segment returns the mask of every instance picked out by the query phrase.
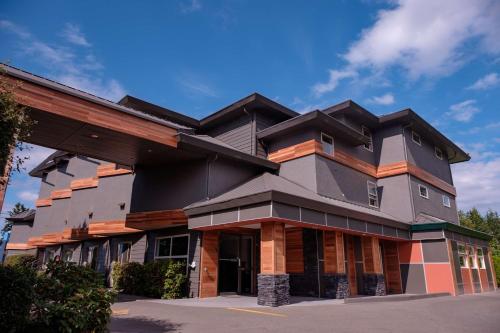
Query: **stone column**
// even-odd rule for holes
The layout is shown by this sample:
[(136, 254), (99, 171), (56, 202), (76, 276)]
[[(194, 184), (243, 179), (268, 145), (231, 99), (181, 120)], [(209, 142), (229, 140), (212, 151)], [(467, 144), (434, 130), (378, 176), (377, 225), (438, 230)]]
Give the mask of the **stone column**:
[(289, 304), (289, 276), (286, 272), (285, 231), (285, 227), (283, 223), (275, 222), (261, 223), (261, 272), (258, 276), (258, 305), (274, 306), (272, 307)]
[(375, 237), (363, 237), (362, 240), (363, 249), (364, 269), (363, 284), (364, 294), (368, 295), (381, 296), (386, 295), (385, 278), (383, 274), (382, 261), (379, 243), (379, 239)]

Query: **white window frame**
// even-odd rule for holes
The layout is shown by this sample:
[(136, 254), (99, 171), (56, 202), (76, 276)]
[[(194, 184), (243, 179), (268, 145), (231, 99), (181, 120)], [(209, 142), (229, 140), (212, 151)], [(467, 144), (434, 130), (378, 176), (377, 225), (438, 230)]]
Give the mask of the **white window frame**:
[[(117, 248), (117, 261), (120, 263), (128, 263), (130, 260), (131, 251), (132, 247), (132, 242), (130, 241), (122, 241), (118, 243)], [(129, 245), (129, 249), (127, 255), (126, 261), (124, 261), (122, 260), (122, 256), (120, 251), (120, 247), (124, 244), (128, 244)]]
[[(411, 135), (412, 141), (418, 145), (421, 146), (422, 144), (422, 140), (420, 134), (412, 130)], [(417, 137), (418, 139), (418, 141), (414, 138)]]
[(444, 207), (450, 208), (451, 206), (451, 199), (448, 195), (444, 195), (443, 193), (442, 198), (442, 202)]
[[(418, 184), (418, 188), (420, 197), (427, 199), (429, 199), (429, 192), (428, 187), (420, 184)], [(424, 195), (426, 196), (422, 195), (421, 189), (424, 188), (425, 188), (426, 195)]]
[[(74, 262), (74, 258), (73, 260), (74, 254), (74, 250), (72, 249), (64, 249), (62, 252), (61, 260), (67, 262)], [(70, 259), (66, 261), (65, 258), (65, 256), (67, 252), (71, 252), (71, 257)]]
[(440, 159), (438, 160), (443, 160), (444, 156), (443, 152), (439, 147), (435, 146), (435, 154), (436, 158)]
[[(370, 207), (379, 208), (378, 195), (378, 187), (376, 183), (371, 181), (367, 181), (368, 202), (368, 203)], [(375, 194), (372, 194), (370, 191), (370, 187), (373, 186), (375, 190)], [(371, 201), (370, 199), (376, 200), (375, 201), (375, 205), (372, 205), (370, 201)]]
[[(461, 268), (468, 268), (468, 261), (467, 248), (465, 244), (460, 242), (457, 242), (457, 248), (459, 259), (459, 263)], [(463, 262), (463, 264), (460, 263), (460, 258), (462, 258)], [(461, 251), (460, 247), (463, 247), (463, 251)]]
[(369, 139), (369, 143), (368, 146), (365, 144), (363, 144), (363, 147), (367, 150), (371, 152), (373, 152), (373, 143), (372, 134), (369, 128), (363, 125), (362, 126), (361, 128), (362, 132), (363, 136), (364, 136)]
[[(322, 149), (324, 153), (330, 156), (334, 156), (335, 154), (335, 146), (333, 137), (322, 132), (321, 133), (320, 137)], [(331, 153), (326, 152), (324, 148), (324, 144), (330, 145), (328, 144), (331, 144), (326, 142), (323, 140), (323, 136), (324, 137), (331, 139), (331, 143), (332, 151)]]
[[(189, 258), (189, 253), (190, 235), (188, 234), (178, 234), (180, 235), (176, 235), (166, 236), (156, 237), (155, 242), (155, 247), (154, 258), (155, 260), (160, 259), (160, 260), (165, 259), (180, 259), (185, 258), (186, 260), (187, 265), (188, 265), (187, 261)], [(173, 241), (174, 238), (182, 237), (186, 237), (187, 235), (188, 240), (188, 244), (187, 251), (186, 255), (166, 256), (158, 256), (159, 247), (158, 246), (159, 240), (164, 239), (170, 238), (171, 239), (170, 244), (170, 249), (169, 253), (171, 254), (172, 253)]]
[[(476, 269), (478, 268), (476, 255), (475, 254), (475, 250), (473, 246), (468, 245), (467, 248), (467, 256), (469, 260), (468, 264), (469, 268)], [(470, 264), (472, 261), (472, 267)]]
[[(478, 268), (481, 269), (486, 269), (485, 261), (484, 252), (482, 248), (477, 248), (476, 251), (477, 258)], [(479, 250), (482, 253), (480, 254), (479, 255)]]

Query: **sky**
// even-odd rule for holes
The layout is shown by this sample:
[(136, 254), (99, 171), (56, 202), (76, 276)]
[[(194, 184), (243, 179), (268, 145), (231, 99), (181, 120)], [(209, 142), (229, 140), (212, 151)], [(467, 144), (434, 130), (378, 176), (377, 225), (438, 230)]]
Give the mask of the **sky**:
[[(183, 0), (161, 1), (46, 1), (2, 0), (0, 6), (0, 61), (114, 101), (128, 94), (197, 118), (201, 118), (254, 92), (258, 92), (290, 108), (302, 113), (351, 99), (379, 116), (410, 107), (472, 155), (472, 161), (452, 166), (460, 209), (500, 210), (500, 37), (500, 2), (492, 0), (318, 1), (227, 1)], [(39, 179), (30, 177), (24, 172), (13, 176), (7, 192), (3, 215), (19, 201), (32, 208), (39, 188)], [(42, 147), (33, 147), (25, 167), (28, 172), (53, 151)]]

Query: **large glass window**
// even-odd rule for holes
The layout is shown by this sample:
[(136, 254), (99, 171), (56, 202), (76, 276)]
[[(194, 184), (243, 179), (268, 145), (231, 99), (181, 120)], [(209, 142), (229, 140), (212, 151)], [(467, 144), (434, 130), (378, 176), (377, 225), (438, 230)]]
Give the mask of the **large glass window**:
[(329, 155), (334, 155), (334, 141), (332, 137), (326, 134), (322, 133), (321, 134), (321, 141), (323, 152)]
[(132, 243), (130, 242), (122, 242), (118, 244), (118, 253), (117, 258), (120, 263), (128, 263), (130, 258), (130, 254)]
[(376, 183), (369, 181), (367, 183), (368, 192), (368, 196), (369, 206), (374, 207), (378, 207), (378, 189)]
[(155, 259), (179, 259), (184, 261), (187, 263), (189, 239), (189, 235), (175, 235), (177, 236), (160, 237), (156, 239)]
[(467, 268), (467, 256), (466, 249), (464, 244), (459, 243), (458, 246), (459, 263), (462, 268)]

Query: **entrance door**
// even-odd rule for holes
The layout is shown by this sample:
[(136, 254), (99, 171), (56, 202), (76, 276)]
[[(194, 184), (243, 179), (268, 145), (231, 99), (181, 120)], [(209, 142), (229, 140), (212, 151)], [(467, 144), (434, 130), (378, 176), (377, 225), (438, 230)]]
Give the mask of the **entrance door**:
[(251, 294), (253, 291), (253, 255), (254, 241), (253, 236), (249, 235), (227, 234), (221, 234), (220, 239), (219, 274), (219, 289), (220, 293)]

